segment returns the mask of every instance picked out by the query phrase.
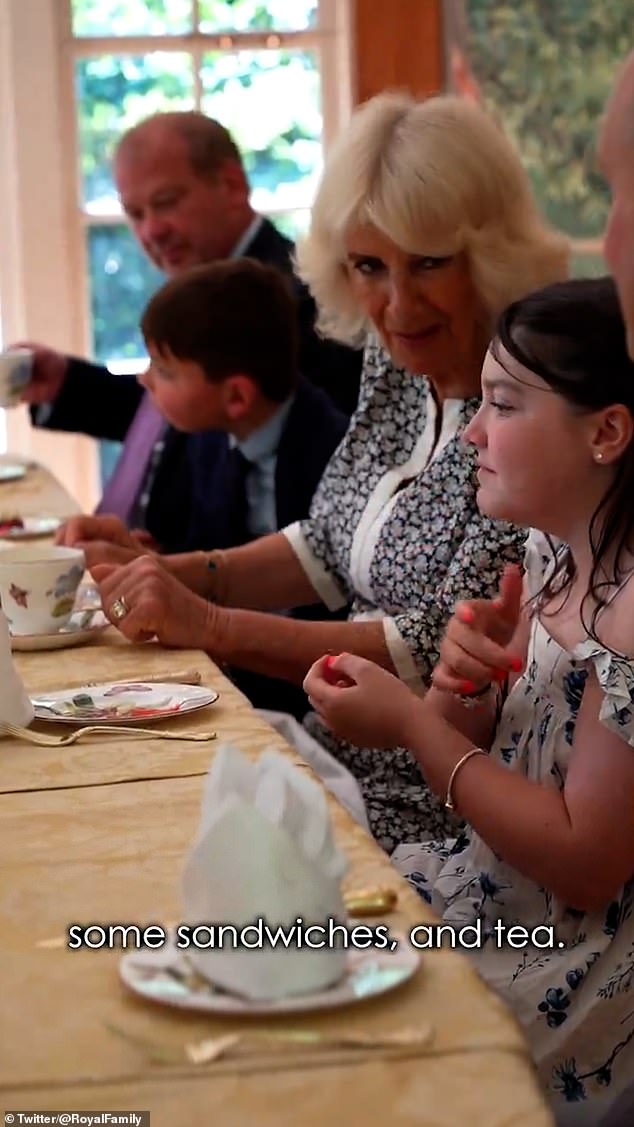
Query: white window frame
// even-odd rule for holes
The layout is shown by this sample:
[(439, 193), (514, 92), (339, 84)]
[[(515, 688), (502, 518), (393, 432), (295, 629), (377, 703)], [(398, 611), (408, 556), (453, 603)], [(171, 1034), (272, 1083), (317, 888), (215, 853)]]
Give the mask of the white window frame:
[[(72, 38), (70, 0), (0, 0), (0, 240), (0, 303), (3, 342), (32, 339), (81, 357), (89, 354), (90, 340), (85, 229), (89, 224), (121, 223), (121, 214), (90, 216), (81, 205), (74, 85), (75, 62), (80, 57), (165, 50), (186, 51), (198, 59), (204, 51), (220, 49), (289, 48), (316, 50), (320, 59), (324, 151), (349, 115), (352, 101), (349, 20), (350, 0), (320, 0), (318, 28), (299, 32), (249, 33), (209, 35)], [(85, 511), (92, 509), (100, 492), (95, 442), (79, 436), (55, 434), (32, 428), (25, 408), (5, 413), (8, 450), (38, 459), (52, 469)]]

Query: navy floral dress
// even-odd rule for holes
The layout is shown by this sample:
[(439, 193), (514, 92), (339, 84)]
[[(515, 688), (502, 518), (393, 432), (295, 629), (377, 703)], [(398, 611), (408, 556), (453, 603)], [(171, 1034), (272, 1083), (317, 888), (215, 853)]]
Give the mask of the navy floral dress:
[[(312, 503), (310, 518), (283, 530), (317, 593), (331, 610), (351, 603), (350, 619), (381, 619), (387, 645), (398, 675), (416, 692), (424, 687), (438, 658), (439, 644), (457, 599), (492, 596), (506, 561), (521, 561), (527, 533), (508, 524), (487, 519), (476, 508), (476, 451), (462, 442), (462, 432), (479, 407), (480, 399), (448, 400), (438, 410), (427, 380), (395, 367), (386, 352), (375, 342), (366, 347), (359, 404), (347, 433), (325, 470)], [(354, 775), (360, 786), (373, 834), (388, 852), (402, 840), (420, 840), (421, 836), (443, 837), (457, 826), (428, 788), (407, 749), (379, 750), (358, 748), (337, 739), (313, 713), (304, 722), (310, 733)]]
[[(475, 832), (469, 833), (467, 841), (401, 846), (394, 851), (393, 862), (446, 922), (458, 927), (478, 924), (485, 940), (481, 949), (469, 951), (483, 977), (503, 995), (524, 1028), (544, 1082), (555, 1104), (583, 1102), (580, 1122), (598, 1124), (607, 1107), (634, 1076), (634, 881), (628, 883), (605, 909), (593, 915), (572, 909), (497, 857)], [(578, 712), (588, 676), (593, 669), (604, 692), (600, 721), (634, 747), (634, 660), (614, 656), (589, 639), (568, 653), (550, 636), (536, 614), (533, 618), (526, 672), (515, 684), (504, 707), (491, 753), (511, 770), (559, 790), (564, 787)], [(553, 558), (540, 533), (532, 535), (527, 560), (530, 593), (537, 594), (543, 584), (543, 562)], [(536, 945), (514, 949), (493, 930), (497, 921), (530, 929), (541, 926)]]

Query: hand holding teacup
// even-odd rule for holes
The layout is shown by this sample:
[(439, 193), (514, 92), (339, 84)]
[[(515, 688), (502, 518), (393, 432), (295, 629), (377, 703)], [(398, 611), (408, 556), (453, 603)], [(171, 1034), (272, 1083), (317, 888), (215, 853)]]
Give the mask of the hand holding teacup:
[(33, 362), (33, 353), (31, 349), (24, 347), (17, 347), (0, 353), (0, 407), (9, 408), (20, 405), (25, 390), (32, 378)]
[(146, 555), (155, 555), (151, 546), (145, 546), (137, 535), (130, 532), (122, 520), (116, 515), (76, 515), (70, 518), (58, 529), (55, 539), (56, 544), (81, 548), (85, 554), (86, 566), (90, 569), (97, 564), (126, 564), (139, 557)]
[(14, 407), (24, 402), (34, 406), (52, 402), (57, 398), (65, 381), (68, 364), (67, 356), (43, 345), (27, 342), (19, 342), (0, 354), (0, 407)]

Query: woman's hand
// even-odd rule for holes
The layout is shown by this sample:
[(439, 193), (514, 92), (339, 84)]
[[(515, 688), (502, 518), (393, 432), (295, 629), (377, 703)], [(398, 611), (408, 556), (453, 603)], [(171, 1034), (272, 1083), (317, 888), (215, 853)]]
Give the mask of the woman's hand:
[(143, 544), (139, 538), (130, 532), (122, 520), (115, 515), (89, 516), (70, 517), (61, 527), (56, 534), (56, 544), (81, 548), (85, 552), (86, 566), (90, 569), (97, 564), (125, 564), (150, 552), (151, 548)]
[(407, 746), (410, 731), (415, 726), (422, 703), (397, 677), (367, 659), (348, 654), (341, 654), (335, 658), (329, 656), (323, 657), (312, 666), (304, 681), (304, 688), (313, 707), (337, 736), (359, 746), (374, 747), (386, 747)]
[(132, 642), (143, 642), (155, 637), (165, 646), (210, 650), (217, 607), (192, 592), (164, 569), (154, 557), (144, 556), (123, 567), (99, 564), (91, 568), (91, 573), (98, 586), (105, 614), (116, 627)]
[(85, 552), (87, 568), (99, 563), (115, 563), (124, 564), (148, 552), (139, 539), (130, 532), (124, 522), (115, 515), (84, 515), (70, 518), (59, 528), (54, 541), (60, 545), (78, 547)]
[(515, 633), (521, 617), (522, 577), (518, 565), (508, 565), (503, 574), (498, 597), (493, 600), (471, 600), (458, 603), (445, 633), (440, 649), (440, 657), (432, 676), (433, 686), (442, 691), (464, 694), (474, 693), (494, 680), (505, 681), (510, 672), (520, 672), (523, 662), (521, 656), (509, 652), (507, 648)]

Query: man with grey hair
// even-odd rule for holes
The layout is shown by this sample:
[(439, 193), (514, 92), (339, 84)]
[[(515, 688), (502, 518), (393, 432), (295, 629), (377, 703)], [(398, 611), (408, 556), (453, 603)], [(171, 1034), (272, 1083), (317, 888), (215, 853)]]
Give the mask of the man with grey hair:
[[(350, 415), (357, 403), (361, 365), (361, 353), (318, 337), (314, 329), (315, 307), (310, 294), (293, 273), (293, 244), (251, 206), (249, 185), (239, 150), (226, 128), (198, 111), (157, 114), (134, 127), (123, 136), (114, 155), (114, 177), (121, 203), (134, 235), (150, 260), (170, 278), (193, 266), (226, 258), (247, 256), (277, 268), (288, 277), (296, 300), (300, 344), (299, 363), (301, 373), (323, 389), (344, 414)], [(129, 527), (146, 529), (165, 550), (180, 551), (188, 522), (187, 502), (190, 467), (187, 437), (166, 424), (135, 377), (115, 376), (106, 369), (35, 344), (34, 376), (23, 397), (31, 404), (33, 421), (50, 429), (84, 433), (93, 437), (124, 442), (123, 451), (97, 511), (117, 514)]]

